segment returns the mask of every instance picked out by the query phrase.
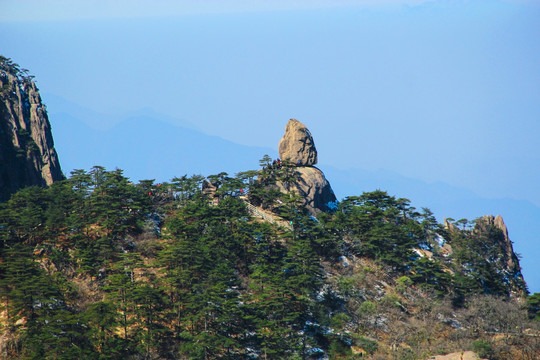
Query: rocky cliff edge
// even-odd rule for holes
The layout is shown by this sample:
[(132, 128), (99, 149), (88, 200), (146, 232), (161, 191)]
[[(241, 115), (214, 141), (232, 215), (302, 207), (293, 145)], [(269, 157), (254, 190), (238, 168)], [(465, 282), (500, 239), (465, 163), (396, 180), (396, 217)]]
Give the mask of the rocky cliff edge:
[(26, 71), (21, 69), (9, 59), (0, 56), (0, 164), (0, 202), (8, 199), (11, 194), (21, 188), (34, 185), (41, 186), (47, 186), (56, 181), (64, 178), (54, 146), (50, 124), (45, 107), (40, 97), (38, 89), (31, 76), (26, 75)]

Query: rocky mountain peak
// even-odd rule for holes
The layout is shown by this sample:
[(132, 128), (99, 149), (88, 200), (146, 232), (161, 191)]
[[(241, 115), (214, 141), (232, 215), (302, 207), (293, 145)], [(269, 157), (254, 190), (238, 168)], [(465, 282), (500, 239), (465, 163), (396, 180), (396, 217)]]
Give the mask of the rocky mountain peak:
[(280, 158), (289, 162), (295, 165), (304, 166), (311, 166), (317, 164), (317, 151), (311, 134), (307, 127), (299, 121), (295, 119), (290, 119), (285, 128), (285, 133), (278, 146), (279, 154)]
[(21, 188), (32, 185), (43, 186), (51, 185), (53, 182), (64, 178), (54, 146), (50, 124), (45, 107), (41, 100), (38, 89), (30, 77), (9, 59), (0, 56), (0, 161), (2, 165), (0, 169), (0, 201), (8, 199), (10, 194)]

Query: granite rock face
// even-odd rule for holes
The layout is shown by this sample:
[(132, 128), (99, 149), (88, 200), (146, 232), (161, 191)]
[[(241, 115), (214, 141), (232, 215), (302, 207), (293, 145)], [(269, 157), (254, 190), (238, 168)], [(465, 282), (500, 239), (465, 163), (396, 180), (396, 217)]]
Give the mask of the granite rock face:
[(290, 119), (286, 126), (284, 137), (280, 140), (278, 148), (280, 158), (285, 161), (289, 161), (291, 164), (301, 166), (311, 166), (317, 164), (317, 151), (311, 134), (305, 125), (295, 119)]
[(55, 181), (64, 179), (54, 146), (49, 120), (35, 83), (28, 76), (24, 76), (11, 64), (6, 64), (6, 59), (1, 57), (0, 62), (0, 195), (0, 201), (7, 200), (11, 194), (21, 188), (34, 185), (41, 186), (49, 186)]
[(278, 182), (277, 184), (281, 191), (286, 192), (291, 191), (296, 193), (302, 197), (303, 201), (303, 206), (314, 216), (323, 211), (331, 211), (336, 203), (336, 197), (328, 181), (321, 170), (313, 166), (317, 161), (317, 152), (312, 135), (305, 125), (295, 119), (290, 119), (286, 126), (284, 135), (279, 144), (279, 155), (281, 159), (285, 161), (285, 166), (290, 166), (293, 176), (296, 180), (288, 183)]
[(278, 186), (282, 192), (292, 191), (299, 195), (303, 198), (303, 206), (309, 211), (311, 215), (316, 215), (322, 211), (325, 212), (332, 211), (336, 203), (336, 197), (329, 182), (325, 177), (322, 171), (315, 167), (304, 167), (300, 166), (295, 168), (295, 174), (297, 180), (289, 184), (285, 184), (282, 182), (278, 182)]

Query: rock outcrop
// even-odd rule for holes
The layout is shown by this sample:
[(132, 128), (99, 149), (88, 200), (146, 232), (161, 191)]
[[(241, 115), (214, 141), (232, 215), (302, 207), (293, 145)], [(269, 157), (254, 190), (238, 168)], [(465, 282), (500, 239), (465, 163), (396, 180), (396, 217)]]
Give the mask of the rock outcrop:
[[(460, 254), (462, 264), (470, 274), (474, 273), (486, 275), (490, 274), (490, 280), (481, 284), (485, 292), (496, 291), (503, 292), (519, 298), (526, 294), (527, 287), (522, 274), (518, 256), (514, 253), (512, 242), (509, 237), (507, 228), (501, 216), (486, 215), (475, 220), (475, 222), (461, 221), (454, 223), (449, 219), (445, 219), (445, 230), (450, 236), (449, 243), (444, 242), (443, 251), (446, 246), (450, 251), (445, 253), (449, 256)], [(463, 226), (462, 230), (456, 224)], [(452, 243), (457, 239), (456, 244)]]
[(277, 184), (281, 191), (293, 191), (302, 197), (304, 206), (312, 215), (316, 215), (322, 211), (328, 211), (332, 210), (336, 203), (336, 197), (329, 183), (325, 177), (322, 171), (312, 165), (317, 164), (317, 153), (313, 139), (310, 132), (302, 123), (295, 119), (291, 119), (286, 126), (284, 135), (279, 144), (279, 153), (280, 157), (292, 166), (294, 181), (288, 182), (279, 181)]
[(501, 216), (486, 215), (477, 220), (473, 231), (477, 233), (484, 245), (490, 247), (489, 255), (485, 260), (494, 266), (499, 277), (506, 285), (513, 295), (519, 297), (526, 293), (526, 284), (522, 274), (518, 257), (514, 252), (512, 242), (509, 237), (507, 228)]
[(517, 274), (518, 272), (521, 278), (519, 260), (514, 252), (512, 242), (509, 237), (507, 228), (501, 216), (485, 215), (477, 221), (476, 228), (477, 231), (481, 231), (485, 233), (489, 233), (489, 227), (494, 227), (500, 231), (501, 236), (496, 240), (502, 251), (504, 262), (506, 266), (506, 271), (513, 274)]
[(11, 194), (21, 188), (32, 185), (43, 186), (50, 186), (53, 182), (64, 178), (54, 146), (49, 120), (35, 83), (8, 59), (0, 56), (0, 197), (0, 202), (8, 199)]
[(285, 161), (287, 161), (294, 165), (303, 166), (311, 166), (317, 164), (317, 151), (311, 134), (305, 125), (295, 119), (290, 119), (286, 126), (285, 134), (279, 143), (278, 149), (280, 158)]

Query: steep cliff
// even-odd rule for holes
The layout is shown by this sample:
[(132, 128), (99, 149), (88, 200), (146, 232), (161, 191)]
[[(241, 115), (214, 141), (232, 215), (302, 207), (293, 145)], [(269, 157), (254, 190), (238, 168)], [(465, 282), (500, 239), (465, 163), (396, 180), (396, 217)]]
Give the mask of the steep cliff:
[(57, 154), (55, 150), (49, 120), (37, 88), (31, 77), (26, 75), (26, 71), (22, 70), (9, 59), (0, 56), (0, 197), (0, 201), (6, 200), (16, 190), (30, 185), (45, 186), (63, 178)]

